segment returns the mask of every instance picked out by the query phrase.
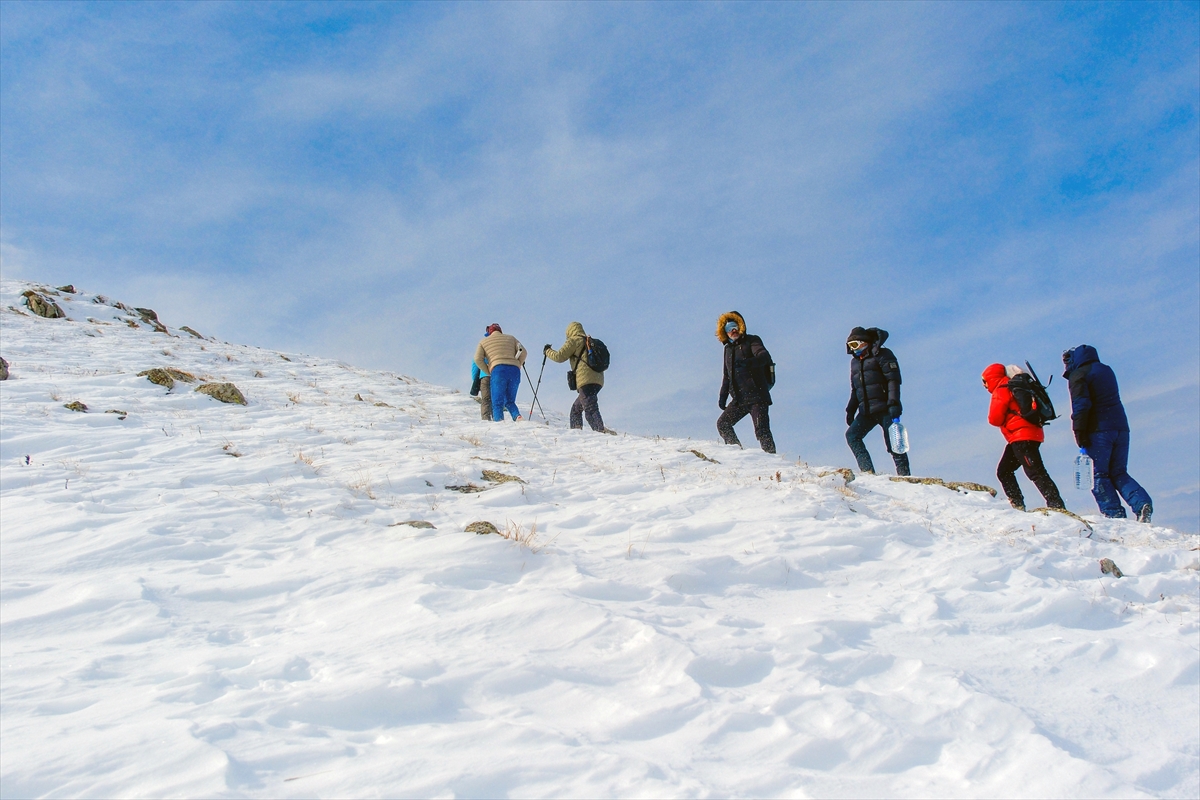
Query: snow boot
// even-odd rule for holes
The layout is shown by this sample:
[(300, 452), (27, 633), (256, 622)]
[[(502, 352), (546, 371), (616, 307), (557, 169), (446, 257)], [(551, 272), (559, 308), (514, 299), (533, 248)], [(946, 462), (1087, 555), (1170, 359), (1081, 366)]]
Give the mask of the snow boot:
[(1146, 503), (1138, 513), (1137, 518), (1139, 522), (1149, 524), (1151, 521), (1153, 510), (1151, 503)]

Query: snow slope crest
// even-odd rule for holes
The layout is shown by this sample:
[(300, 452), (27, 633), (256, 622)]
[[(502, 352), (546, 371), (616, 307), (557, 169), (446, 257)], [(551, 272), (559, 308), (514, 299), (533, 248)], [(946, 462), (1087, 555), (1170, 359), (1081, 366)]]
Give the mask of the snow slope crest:
[[(1129, 522), (1015, 512), (988, 494), (842, 473), (709, 442), (572, 432), (555, 413), (546, 424), (483, 423), (471, 397), (408, 377), (203, 338), (96, 295), (51, 291), (65, 319), (31, 317), (20, 297), (30, 284), (0, 281), (0, 345), (13, 377), (0, 384), (0, 740), (0, 795), (406, 796), (778, 796), (1194, 796), (1200, 777), (1200, 585), (1195, 536)], [(239, 386), (248, 405), (223, 405), (181, 381), (169, 390), (137, 374), (156, 367)], [(484, 520), (511, 538), (464, 532)], [(1100, 575), (1099, 559), (1112, 558), (1126, 577)]]

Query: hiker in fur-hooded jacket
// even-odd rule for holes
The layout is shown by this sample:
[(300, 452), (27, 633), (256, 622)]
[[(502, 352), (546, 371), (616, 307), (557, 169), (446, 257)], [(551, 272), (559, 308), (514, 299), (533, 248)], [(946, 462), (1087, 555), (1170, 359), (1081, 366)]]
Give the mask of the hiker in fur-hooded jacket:
[(775, 453), (776, 449), (770, 427), (769, 412), (773, 362), (760, 337), (747, 334), (745, 320), (737, 311), (732, 311), (719, 316), (716, 335), (724, 346), (723, 378), (718, 405), (723, 411), (717, 422), (718, 431), (726, 444), (741, 445), (733, 426), (748, 414), (752, 417), (756, 436), (764, 452)]
[(881, 426), (886, 447), (893, 460), (898, 475), (910, 475), (909, 455), (892, 453), (886, 430), (891, 421), (900, 417), (903, 411), (900, 398), (901, 377), (898, 361), (893, 351), (883, 346), (889, 335), (887, 331), (876, 328), (855, 327), (847, 338), (846, 350), (851, 357), (850, 375), (851, 391), (846, 413), (847, 432), (845, 436), (862, 472), (874, 473), (873, 461), (862, 439), (877, 425)]

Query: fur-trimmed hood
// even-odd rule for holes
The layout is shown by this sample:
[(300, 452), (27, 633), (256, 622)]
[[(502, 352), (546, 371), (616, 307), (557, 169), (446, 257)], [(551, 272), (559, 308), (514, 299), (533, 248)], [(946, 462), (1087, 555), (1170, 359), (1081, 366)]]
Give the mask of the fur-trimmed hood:
[(725, 331), (726, 324), (731, 320), (737, 322), (739, 331), (741, 336), (745, 336), (747, 332), (746, 324), (744, 319), (740, 313), (736, 311), (731, 311), (723, 314), (718, 318), (716, 331), (716, 335), (722, 344), (729, 344), (729, 338)]

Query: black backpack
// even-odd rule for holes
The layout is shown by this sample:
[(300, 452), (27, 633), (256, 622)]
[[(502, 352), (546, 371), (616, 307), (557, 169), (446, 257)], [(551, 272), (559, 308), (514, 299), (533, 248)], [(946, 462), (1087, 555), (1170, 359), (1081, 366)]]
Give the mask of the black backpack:
[(1048, 394), (1047, 387), (1043, 386), (1030, 364), (1025, 361), (1030, 373), (1013, 375), (1008, 381), (1008, 387), (1018, 405), (1019, 414), (1026, 420), (1041, 427), (1057, 418), (1052, 402)]
[(603, 372), (609, 368), (610, 362), (610, 354), (608, 349), (604, 343), (600, 340), (589, 336), (586, 340), (587, 349), (586, 350), (585, 360), (588, 366), (594, 371), (599, 372)]

